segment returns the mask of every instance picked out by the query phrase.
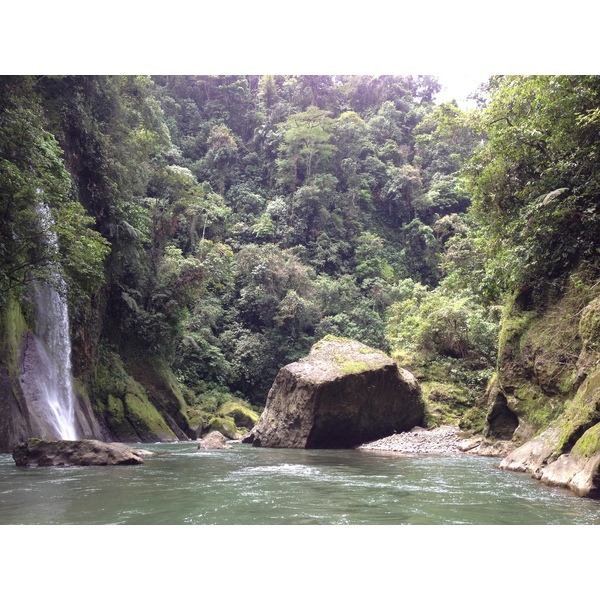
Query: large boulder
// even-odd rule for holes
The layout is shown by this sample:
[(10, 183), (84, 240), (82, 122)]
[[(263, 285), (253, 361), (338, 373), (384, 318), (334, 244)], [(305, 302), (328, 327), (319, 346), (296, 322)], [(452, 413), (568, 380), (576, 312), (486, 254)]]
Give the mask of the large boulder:
[(242, 441), (255, 446), (301, 448), (349, 448), (402, 431), (407, 431), (423, 422), (424, 407), (418, 382), (412, 374), (398, 367), (394, 361), (383, 353), (356, 341), (328, 336), (313, 346), (307, 357), (280, 369), (268, 395), (265, 409), (256, 425)]
[(142, 458), (126, 445), (121, 443), (107, 443), (96, 440), (62, 441), (48, 441), (32, 438), (16, 445), (13, 450), (13, 457), (17, 466), (38, 466), (43, 467), (58, 466), (129, 465), (144, 464)]

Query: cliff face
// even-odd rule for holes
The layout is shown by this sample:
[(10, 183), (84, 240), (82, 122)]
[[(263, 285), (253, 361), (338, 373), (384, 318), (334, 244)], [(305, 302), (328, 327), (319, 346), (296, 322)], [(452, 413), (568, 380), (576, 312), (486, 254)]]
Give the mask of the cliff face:
[(394, 361), (381, 352), (354, 341), (328, 336), (313, 346), (307, 357), (280, 370), (268, 395), (266, 407), (259, 421), (245, 440), (257, 446), (308, 448), (346, 448), (402, 431), (408, 430), (422, 422), (424, 411), (419, 385), (413, 375), (398, 367)]
[(101, 414), (114, 439), (124, 442), (167, 442), (195, 438), (197, 434), (190, 428), (186, 414), (186, 405), (178, 385), (168, 366), (155, 357), (134, 356), (133, 351), (129, 350), (120, 354), (104, 350), (91, 383), (91, 393), (95, 406), (96, 412)]
[(595, 284), (585, 283), (579, 275), (573, 274), (565, 293), (559, 299), (549, 302), (543, 311), (535, 310), (535, 305), (525, 290), (507, 306), (500, 342), (497, 372), (488, 389), (489, 410), (487, 420), (488, 434), (491, 438), (510, 440), (518, 447), (503, 460), (501, 468), (527, 472), (546, 483), (569, 488), (579, 495), (600, 497), (600, 303), (599, 291)]
[[(75, 360), (85, 362), (85, 369), (77, 368), (79, 377), (73, 377), (74, 413), (74, 425), (77, 437), (107, 441), (144, 442), (185, 440), (196, 436), (188, 424), (185, 401), (167, 367), (156, 360), (139, 360), (126, 368), (118, 355), (107, 353), (88, 355), (82, 360), (81, 348), (76, 345), (74, 353)], [(39, 408), (46, 383), (43, 366), (44, 361), (42, 344), (32, 332), (35, 319), (33, 315), (24, 316), (28, 307), (22, 307), (11, 298), (0, 315), (0, 452), (10, 453), (15, 445), (31, 437), (51, 440), (60, 437), (44, 417), (44, 413)]]

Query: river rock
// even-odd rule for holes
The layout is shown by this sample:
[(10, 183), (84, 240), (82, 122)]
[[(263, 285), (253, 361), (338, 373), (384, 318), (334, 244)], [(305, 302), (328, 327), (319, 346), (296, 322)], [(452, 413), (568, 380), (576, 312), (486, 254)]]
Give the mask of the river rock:
[(600, 424), (596, 424), (582, 435), (569, 454), (562, 454), (558, 456), (557, 448), (561, 437), (561, 430), (555, 427), (550, 427), (539, 435), (507, 455), (500, 464), (500, 468), (508, 470), (530, 473), (534, 478), (548, 485), (567, 488), (577, 495), (594, 498), (600, 498), (600, 452), (589, 452), (590, 437), (593, 441), (592, 451), (598, 447), (598, 442), (600, 435)]
[(143, 464), (143, 459), (136, 454), (131, 448), (121, 443), (107, 443), (96, 440), (60, 441), (46, 441), (38, 439), (29, 439), (24, 442), (17, 444), (13, 450), (13, 457), (17, 466), (38, 466), (42, 467), (59, 466), (128, 465)]
[(143, 449), (131, 448), (132, 452), (137, 456), (142, 457), (140, 458), (153, 456), (157, 453)]
[(416, 427), (408, 432), (398, 433), (388, 437), (358, 446), (358, 450), (372, 450), (388, 452), (397, 452), (411, 454), (449, 454), (458, 453), (460, 449), (459, 447), (458, 428), (450, 426), (442, 426), (437, 428), (429, 430), (420, 427)]
[(217, 449), (229, 449), (231, 448), (227, 441), (227, 438), (223, 434), (218, 431), (212, 431), (199, 441), (198, 449), (206, 449), (210, 450)]
[[(532, 286), (524, 285), (507, 305), (504, 312), (496, 372), (488, 387), (489, 412), (487, 418), (486, 436), (514, 446), (499, 465), (503, 469), (525, 472), (547, 485), (564, 487), (581, 496), (600, 498), (600, 492), (600, 343), (600, 296), (589, 296), (595, 286), (582, 287), (578, 272), (559, 296), (535, 301)], [(589, 300), (583, 310), (580, 304)]]
[(600, 462), (600, 456), (596, 456), (591, 460), (582, 459), (567, 455), (560, 455), (558, 459), (544, 468), (540, 478), (541, 482), (551, 486), (565, 487), (570, 489), (580, 496), (598, 497), (600, 490), (598, 489), (600, 481), (598, 470)]
[(255, 446), (301, 448), (349, 448), (399, 432), (407, 431), (423, 422), (424, 408), (419, 384), (411, 373), (401, 368), (388, 356), (357, 341), (328, 336), (313, 346), (307, 357), (283, 367), (279, 372), (268, 395), (265, 409), (256, 425), (242, 440)]

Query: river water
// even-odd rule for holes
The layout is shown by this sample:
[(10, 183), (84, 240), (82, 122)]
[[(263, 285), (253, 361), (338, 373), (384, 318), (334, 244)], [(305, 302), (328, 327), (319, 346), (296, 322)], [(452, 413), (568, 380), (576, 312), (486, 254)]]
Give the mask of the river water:
[(498, 468), (499, 459), (463, 455), (441, 456), (413, 456), (352, 450), (305, 450), (256, 448), (234, 443), (229, 451), (198, 451), (196, 442), (134, 445), (157, 453), (138, 466), (59, 468), (18, 468), (9, 454), (0, 455), (0, 524), (135, 524), (302, 525), (317, 524), (426, 525), (466, 524), (473, 525), (516, 524), (600, 524), (600, 502), (576, 497), (567, 491), (544, 486), (527, 475), (503, 471)]

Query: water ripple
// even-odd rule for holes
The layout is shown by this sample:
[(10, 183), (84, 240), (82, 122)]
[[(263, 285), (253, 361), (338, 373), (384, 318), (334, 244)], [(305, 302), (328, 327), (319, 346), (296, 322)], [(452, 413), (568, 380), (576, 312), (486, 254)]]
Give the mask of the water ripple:
[(247, 467), (242, 468), (237, 472), (246, 473), (273, 474), (280, 474), (299, 475), (305, 477), (311, 477), (319, 475), (319, 470), (315, 468), (300, 464), (289, 464), (285, 463), (278, 465), (271, 465)]
[[(140, 466), (79, 469), (18, 469), (10, 457), (0, 457), (0, 524), (233, 524), (362, 524), (383, 525), (406, 524), (600, 524), (600, 502), (576, 497), (568, 492), (544, 486), (529, 477), (497, 469), (497, 460), (469, 456), (425, 457), (377, 456), (356, 451), (271, 449), (259, 449), (246, 445), (239, 445), (225, 452), (198, 452), (195, 443), (161, 445), (161, 451)], [(149, 449), (157, 446), (140, 445)]]

